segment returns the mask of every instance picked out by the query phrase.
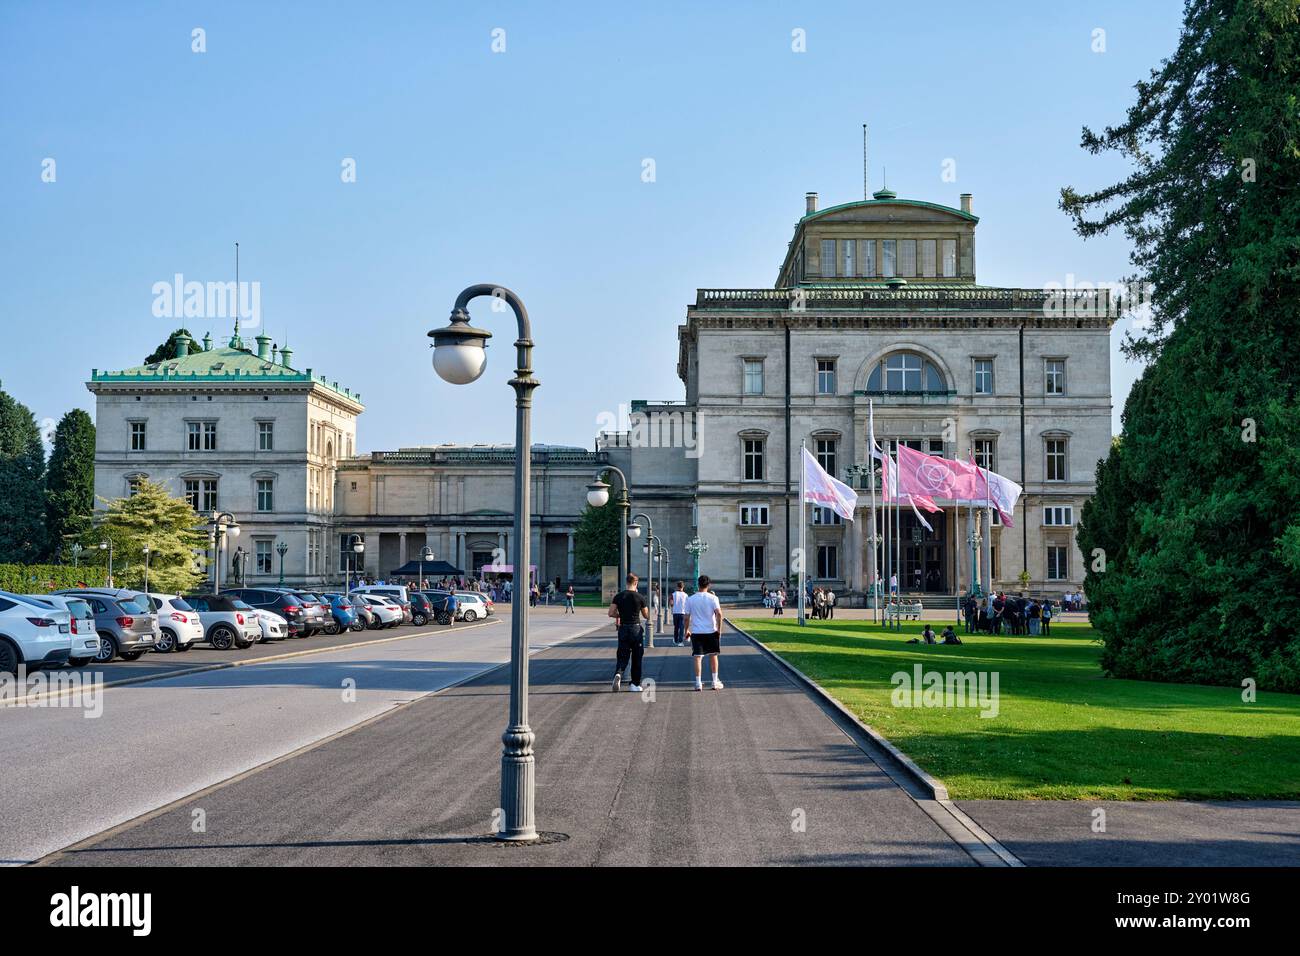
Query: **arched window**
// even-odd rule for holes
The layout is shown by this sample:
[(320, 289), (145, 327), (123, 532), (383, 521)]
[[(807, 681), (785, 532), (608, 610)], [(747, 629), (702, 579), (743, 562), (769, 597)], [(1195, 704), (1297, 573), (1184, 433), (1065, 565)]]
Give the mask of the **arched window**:
[(868, 378), (866, 391), (873, 392), (920, 394), (925, 393), (946, 392), (947, 385), (941, 372), (930, 360), (919, 354), (911, 352), (898, 352), (887, 356), (872, 370)]

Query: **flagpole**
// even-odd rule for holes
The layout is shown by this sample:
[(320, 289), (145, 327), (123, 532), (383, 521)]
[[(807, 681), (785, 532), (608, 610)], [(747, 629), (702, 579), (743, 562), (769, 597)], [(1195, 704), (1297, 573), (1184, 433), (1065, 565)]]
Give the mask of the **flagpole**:
[(884, 626), (889, 627), (889, 621), (885, 611), (888, 607), (890, 594), (889, 585), (892, 564), (891, 545), (891, 532), (888, 508), (889, 495), (893, 493), (893, 483), (888, 473), (890, 462), (888, 454), (888, 440), (886, 440), (882, 465), (882, 480), (883, 484), (880, 516), (883, 533), (881, 559), (883, 570), (881, 586), (882, 616), (881, 621)]
[(876, 445), (874, 431), (874, 404), (869, 400), (869, 452), (868, 457), (871, 510), (869, 576), (869, 585), (871, 592), (872, 619), (873, 625), (879, 623), (880, 599), (876, 591), (878, 571), (876, 498), (874, 477), (875, 471), (874, 466), (876, 459)]
[(806, 532), (807, 528), (806, 489), (807, 466), (804, 460), (804, 453), (806, 440), (801, 439), (800, 452), (800, 478), (798, 511), (799, 517), (799, 548), (800, 558), (799, 562), (798, 597), (798, 622), (800, 626), (806, 625), (805, 610), (806, 567), (807, 563)]
[(990, 469), (985, 468), (986, 497), (985, 520), (987, 527), (986, 540), (984, 546), (984, 553), (986, 558), (987, 572), (990, 593), (992, 593), (992, 581), (993, 571), (991, 554), (992, 540), (992, 514), (990, 480)]
[[(895, 534), (894, 538), (895, 556), (895, 573), (898, 578), (898, 605), (901, 612), (901, 592), (903, 581), (903, 561), (901, 543), (902, 534), (901, 525), (901, 497), (897, 492), (895, 496)], [(900, 450), (901, 440), (895, 439), (895, 460), (896, 485), (901, 485), (901, 479)], [(901, 615), (896, 615), (896, 629), (901, 631)]]

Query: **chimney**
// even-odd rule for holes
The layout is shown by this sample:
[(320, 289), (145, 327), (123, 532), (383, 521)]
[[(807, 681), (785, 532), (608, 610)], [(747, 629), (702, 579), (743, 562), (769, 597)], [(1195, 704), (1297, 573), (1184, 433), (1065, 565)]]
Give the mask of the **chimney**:
[(212, 345), (212, 341), (210, 332), (206, 332), (203, 341), (203, 350), (206, 351), (211, 350)]
[(187, 333), (183, 332), (176, 336), (174, 357), (177, 359), (185, 358), (189, 353), (189, 347), (192, 340)]
[(257, 343), (257, 355), (260, 360), (265, 361), (270, 360), (270, 350), (272, 342), (272, 338), (264, 333), (258, 335), (255, 339)]
[(964, 193), (960, 195), (960, 208), (963, 213), (972, 214), (972, 194), (968, 193)]
[(818, 195), (816, 191), (806, 193), (806, 215), (814, 214), (817, 210)]
[(292, 368), (291, 364), (292, 350), (287, 346), (280, 348), (281, 364), (286, 368)]

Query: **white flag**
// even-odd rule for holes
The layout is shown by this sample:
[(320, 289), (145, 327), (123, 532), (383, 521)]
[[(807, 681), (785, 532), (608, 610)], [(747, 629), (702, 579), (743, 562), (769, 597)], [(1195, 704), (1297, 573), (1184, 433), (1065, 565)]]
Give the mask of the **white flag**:
[(851, 487), (829, 475), (821, 466), (813, 455), (805, 447), (801, 449), (804, 468), (804, 501), (830, 508), (843, 519), (850, 521), (854, 520), (854, 511), (857, 501), (857, 493)]
[(869, 443), (870, 455), (877, 460), (883, 460), (884, 456), (882, 451), (875, 438), (874, 425), (874, 408), (873, 403), (869, 400)]

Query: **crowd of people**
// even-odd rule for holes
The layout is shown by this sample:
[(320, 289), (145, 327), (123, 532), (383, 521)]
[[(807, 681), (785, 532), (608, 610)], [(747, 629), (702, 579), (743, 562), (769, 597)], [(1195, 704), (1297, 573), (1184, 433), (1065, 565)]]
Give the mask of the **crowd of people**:
[[(833, 619), (838, 598), (829, 586), (817, 586), (807, 583), (805, 587), (805, 609), (808, 616), (817, 619)], [(782, 582), (770, 589), (764, 581), (760, 591), (763, 607), (772, 609), (774, 616), (783, 616), (787, 604), (791, 599), (788, 594), (786, 583)], [(797, 602), (797, 587), (793, 591)]]
[(968, 632), (983, 632), (992, 634), (1031, 635), (1050, 634), (1051, 620), (1061, 614), (1061, 605), (1049, 599), (1040, 600), (1030, 597), (1009, 596), (1000, 591), (983, 598), (968, 596), (962, 601), (962, 608)]

